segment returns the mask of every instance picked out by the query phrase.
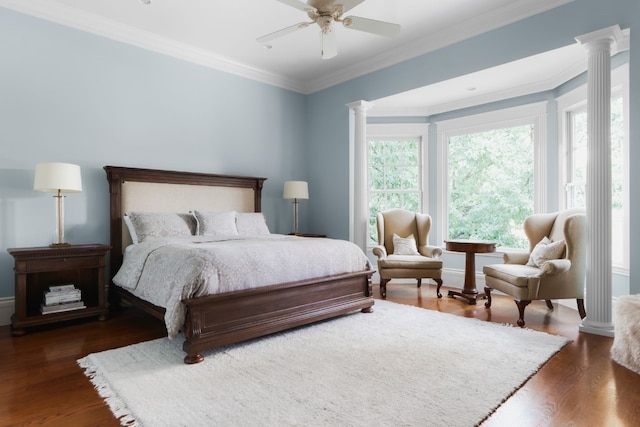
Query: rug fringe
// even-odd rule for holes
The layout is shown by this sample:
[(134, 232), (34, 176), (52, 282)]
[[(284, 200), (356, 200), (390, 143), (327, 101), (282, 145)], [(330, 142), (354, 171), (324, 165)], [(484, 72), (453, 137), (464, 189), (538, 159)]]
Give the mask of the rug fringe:
[(131, 427), (142, 427), (142, 424), (137, 421), (124, 402), (110, 387), (103, 375), (98, 373), (98, 367), (89, 361), (89, 356), (77, 360), (77, 362), (84, 371), (85, 376), (87, 376), (100, 396), (102, 397), (122, 426)]

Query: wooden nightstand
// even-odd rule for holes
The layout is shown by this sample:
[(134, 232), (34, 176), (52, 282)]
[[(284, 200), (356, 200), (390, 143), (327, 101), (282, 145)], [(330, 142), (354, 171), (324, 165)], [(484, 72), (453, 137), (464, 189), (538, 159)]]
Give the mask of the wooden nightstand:
[[(105, 257), (111, 246), (96, 244), (89, 244), (56, 248), (46, 247), (18, 248), (8, 249), (15, 261), (15, 312), (12, 318), (12, 335), (17, 336), (27, 333), (24, 328), (33, 326), (86, 317), (96, 316), (101, 320), (105, 320), (108, 315), (105, 296)], [(81, 291), (82, 300), (87, 307), (82, 309), (53, 313), (41, 314), (41, 306), (44, 294), (52, 285), (72, 284)]]

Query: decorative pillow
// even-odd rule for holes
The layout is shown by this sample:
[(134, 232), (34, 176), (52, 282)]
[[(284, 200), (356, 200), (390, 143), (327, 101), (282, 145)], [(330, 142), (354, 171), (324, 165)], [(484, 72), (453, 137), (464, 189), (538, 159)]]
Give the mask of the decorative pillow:
[(236, 213), (236, 222), (238, 234), (242, 236), (259, 235), (266, 235), (270, 234), (264, 215), (260, 211), (255, 213)]
[(393, 254), (398, 255), (419, 255), (414, 237), (411, 235), (405, 238), (403, 238), (394, 233), (393, 236), (393, 245), (394, 247)]
[(140, 243), (151, 237), (166, 237), (189, 236), (195, 234), (196, 226), (195, 218), (191, 214), (183, 213), (165, 213), (143, 212), (129, 212), (125, 214), (125, 223), (127, 224), (133, 243)]
[(203, 236), (234, 235), (238, 235), (238, 231), (236, 225), (236, 212), (232, 211), (226, 212), (211, 212), (193, 211), (193, 214), (197, 222), (197, 234)]
[(544, 262), (554, 259), (559, 259), (563, 255), (565, 248), (565, 244), (564, 240), (553, 242), (547, 237), (545, 236), (534, 248), (527, 263), (528, 266), (541, 267)]
[(131, 239), (134, 244), (138, 243), (138, 239), (136, 233), (134, 225), (132, 224), (128, 213), (124, 213), (123, 218), (129, 232)]

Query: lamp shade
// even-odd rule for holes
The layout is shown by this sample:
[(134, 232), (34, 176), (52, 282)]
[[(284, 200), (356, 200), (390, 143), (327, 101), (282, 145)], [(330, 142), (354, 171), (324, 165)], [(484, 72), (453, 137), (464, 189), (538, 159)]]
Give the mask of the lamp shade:
[(38, 163), (36, 167), (34, 183), (34, 190), (45, 192), (82, 192), (81, 172), (80, 166), (67, 163)]
[(306, 181), (286, 181), (284, 185), (283, 198), (286, 199), (309, 199), (308, 190), (308, 185)]

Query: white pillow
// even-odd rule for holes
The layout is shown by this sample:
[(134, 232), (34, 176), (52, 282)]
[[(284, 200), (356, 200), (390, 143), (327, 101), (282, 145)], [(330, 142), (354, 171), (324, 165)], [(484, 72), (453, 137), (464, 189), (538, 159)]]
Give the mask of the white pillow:
[(527, 265), (530, 266), (541, 267), (543, 263), (549, 260), (562, 258), (565, 248), (565, 244), (564, 240), (553, 242), (547, 237), (545, 236), (534, 248), (530, 255)]
[(405, 238), (403, 238), (394, 233), (393, 236), (393, 245), (394, 247), (393, 254), (398, 255), (419, 255), (414, 237), (411, 235)]
[(196, 226), (195, 218), (191, 214), (181, 213), (132, 212), (125, 213), (125, 222), (129, 230), (133, 243), (140, 243), (151, 237), (167, 237), (190, 236), (195, 234)]
[(264, 215), (260, 211), (255, 213), (236, 213), (236, 223), (238, 234), (242, 236), (263, 235), (269, 235), (270, 233)]
[(135, 244), (139, 243), (138, 240), (134, 225), (133, 225), (129, 216), (126, 212), (123, 216), (123, 218), (128, 230), (133, 244)]
[(193, 214), (197, 222), (197, 230), (198, 235), (205, 236), (234, 235), (238, 235), (238, 231), (236, 225), (236, 212), (232, 211), (224, 212), (204, 212), (195, 210)]

